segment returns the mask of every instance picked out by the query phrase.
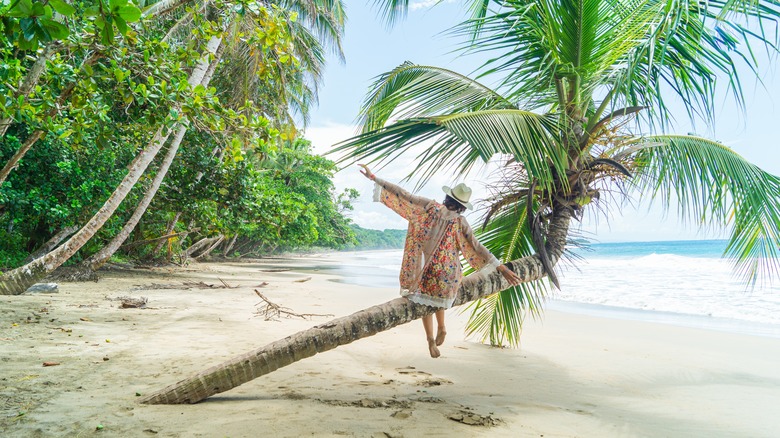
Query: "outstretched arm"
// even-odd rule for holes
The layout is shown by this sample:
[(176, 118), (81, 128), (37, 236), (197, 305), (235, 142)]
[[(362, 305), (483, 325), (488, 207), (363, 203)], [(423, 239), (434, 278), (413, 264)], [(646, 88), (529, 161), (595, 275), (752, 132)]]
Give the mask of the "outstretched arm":
[(374, 201), (381, 202), (396, 212), (407, 220), (424, 212), (427, 207), (432, 201), (424, 197), (414, 195), (400, 187), (387, 181), (376, 177), (366, 165), (360, 164), (363, 169), (362, 174), (376, 183), (374, 195)]
[(504, 277), (513, 286), (519, 285), (522, 281), (520, 277), (503, 264), (485, 247), (475, 237), (473, 231), (465, 218), (461, 218), (461, 233), (459, 241), (460, 247), (464, 257), (471, 267), (477, 270), (489, 267), (495, 267)]

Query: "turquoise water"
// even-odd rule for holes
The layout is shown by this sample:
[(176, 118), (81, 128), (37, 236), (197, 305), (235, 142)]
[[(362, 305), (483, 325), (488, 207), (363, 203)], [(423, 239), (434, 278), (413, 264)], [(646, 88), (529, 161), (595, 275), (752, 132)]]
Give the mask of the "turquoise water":
[[(631, 318), (668, 322), (674, 315), (696, 319), (698, 325), (709, 320), (712, 327), (739, 325), (743, 323), (769, 324), (776, 333), (780, 331), (780, 289), (776, 278), (773, 284), (763, 284), (749, 290), (734, 273), (731, 262), (721, 257), (727, 243), (724, 239), (692, 241), (607, 243), (592, 244), (589, 248), (579, 248), (573, 251), (580, 257), (574, 263), (562, 261), (557, 268), (561, 282), (561, 290), (553, 291), (548, 298), (551, 308), (579, 309), (591, 313), (623, 311)], [(373, 287), (397, 287), (402, 254), (401, 250), (340, 253), (339, 266), (334, 270), (347, 282)]]
[(670, 254), (687, 257), (700, 258), (721, 258), (727, 244), (727, 240), (700, 240), (696, 241), (669, 241), (647, 242), (625, 242), (592, 244), (588, 249), (579, 249), (575, 252), (586, 257), (611, 258), (625, 258), (638, 257), (656, 254)]

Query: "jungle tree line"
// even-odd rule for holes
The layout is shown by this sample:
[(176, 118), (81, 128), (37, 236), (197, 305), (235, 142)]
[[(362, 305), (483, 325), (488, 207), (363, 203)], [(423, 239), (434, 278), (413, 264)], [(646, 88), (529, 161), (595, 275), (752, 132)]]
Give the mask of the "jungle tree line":
[(12, 269), (0, 277), (0, 293), (17, 294), (67, 261), (80, 263), (81, 274), (88, 277), (121, 248), (137, 256), (160, 257), (203, 256), (214, 250), (230, 255), (314, 245), (338, 248), (355, 240), (344, 213), (355, 194), (350, 191), (336, 198), (330, 178), (336, 169), (331, 161), (312, 155), (309, 142), (299, 137), (316, 95), (328, 50), (341, 55), (340, 43), (345, 17), (341, 2), (328, 0), (238, 1), (163, 1), (151, 4), (124, 0), (93, 0), (79, 3), (60, 0), (5, 0), (0, 7), (0, 100), (0, 158), (0, 265)]

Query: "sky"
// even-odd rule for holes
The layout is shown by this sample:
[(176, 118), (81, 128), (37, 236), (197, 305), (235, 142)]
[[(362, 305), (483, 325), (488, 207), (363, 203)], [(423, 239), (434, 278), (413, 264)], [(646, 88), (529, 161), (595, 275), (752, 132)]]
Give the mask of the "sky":
[[(343, 46), (346, 60), (343, 64), (334, 56), (329, 57), (323, 83), (319, 91), (319, 106), (313, 109), (305, 137), (312, 141), (315, 153), (325, 153), (335, 144), (356, 134), (355, 121), (362, 102), (371, 84), (377, 76), (394, 68), (406, 61), (447, 68), (465, 74), (471, 74), (484, 61), (478, 56), (460, 56), (455, 50), (462, 41), (447, 34), (447, 30), (464, 18), (466, 14), (461, 3), (445, 0), (432, 8), (433, 0), (412, 1), (408, 16), (391, 28), (387, 27), (366, 1), (346, 0), (348, 18)], [(684, 111), (680, 112), (679, 123), (672, 132), (685, 134), (691, 132), (720, 141), (768, 172), (780, 175), (780, 141), (776, 133), (780, 122), (780, 63), (776, 58), (770, 62), (766, 55), (758, 52), (760, 84), (748, 70), (742, 71), (746, 108), (742, 111), (725, 93), (721, 95), (713, 129), (707, 129), (703, 124), (689, 125)], [(660, 206), (634, 203), (613, 211), (609, 217), (586, 213), (581, 223), (574, 224), (587, 236), (599, 242), (712, 239), (728, 237), (726, 231), (702, 230), (680, 223), (674, 208), (666, 215)], [(348, 166), (335, 175), (334, 182), (339, 193), (346, 188), (356, 188), (361, 194), (350, 215), (354, 222), (366, 229), (405, 229), (406, 222), (381, 204), (371, 202), (373, 184), (359, 173), (357, 166)], [(443, 198), (441, 187), (463, 181), (474, 189), (473, 199), (478, 200), (489, 195), (486, 187), (493, 169), (488, 166), (457, 181), (452, 175), (438, 175), (418, 191), (420, 195), (439, 200)], [(414, 160), (414, 155), (407, 155), (381, 169), (374, 169), (380, 177), (412, 190), (415, 182), (401, 182)], [(467, 216), (472, 223), (479, 221), (479, 211)]]

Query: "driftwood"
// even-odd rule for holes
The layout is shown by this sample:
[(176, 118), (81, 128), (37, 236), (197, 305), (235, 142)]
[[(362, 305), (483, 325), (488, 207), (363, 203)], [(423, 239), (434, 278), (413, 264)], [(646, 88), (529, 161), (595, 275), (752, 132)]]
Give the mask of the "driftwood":
[(219, 277), (219, 279), (222, 284), (221, 286), (213, 284), (206, 283), (202, 281), (196, 282), (183, 282), (180, 284), (165, 284), (153, 283), (146, 285), (138, 285), (135, 290), (157, 290), (178, 289), (182, 290), (199, 289), (232, 289), (238, 286), (231, 286)]
[(291, 309), (279, 305), (272, 302), (255, 288), (255, 293), (266, 303), (255, 312), (258, 315), (264, 317), (265, 321), (274, 320), (278, 320), (279, 317), (283, 316), (287, 318), (300, 318), (306, 320), (316, 316), (323, 317), (333, 317), (333, 314), (317, 314), (309, 313), (301, 314), (293, 312)]
[(145, 297), (135, 298), (124, 296), (118, 298), (120, 301), (120, 308), (145, 308), (149, 300)]
[(231, 250), (235, 244), (236, 241), (238, 237), (238, 234), (237, 234), (233, 236), (233, 238), (229, 241), (227, 241), (227, 245), (223, 251), (223, 255), (224, 257), (228, 257)]

